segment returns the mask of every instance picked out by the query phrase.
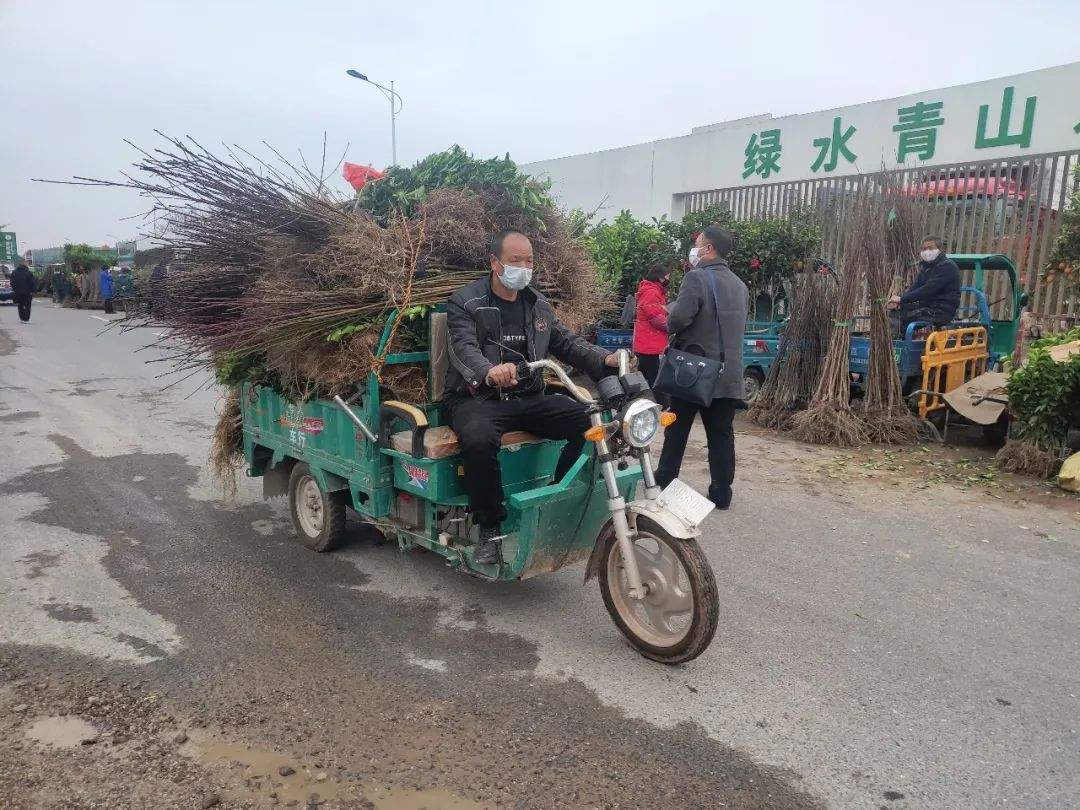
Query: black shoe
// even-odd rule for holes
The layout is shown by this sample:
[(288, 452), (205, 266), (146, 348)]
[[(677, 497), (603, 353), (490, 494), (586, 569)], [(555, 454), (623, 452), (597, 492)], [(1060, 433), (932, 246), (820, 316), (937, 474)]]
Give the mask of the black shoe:
[(473, 554), (473, 561), (479, 564), (499, 564), (501, 557), (501, 545), (502, 535), (500, 535), (498, 527), (480, 527), (479, 539)]
[(730, 489), (725, 493), (710, 487), (708, 496), (718, 510), (728, 510), (730, 506), (732, 495)]

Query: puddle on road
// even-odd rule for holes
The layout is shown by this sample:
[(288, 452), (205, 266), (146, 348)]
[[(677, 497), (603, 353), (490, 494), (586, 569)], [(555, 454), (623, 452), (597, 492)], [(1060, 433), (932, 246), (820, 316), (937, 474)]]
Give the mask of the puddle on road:
[[(325, 781), (319, 782), (316, 777), (322, 771), (306, 769), (293, 758), (243, 744), (224, 741), (194, 730), (189, 735), (189, 741), (179, 750), (210, 768), (225, 769), (241, 778), (237, 781), (247, 783), (246, 797), (234, 791), (225, 791), (234, 799), (250, 798), (252, 793), (268, 800), (272, 791), (282, 803), (293, 800), (304, 803), (316, 792), (321, 800), (341, 798), (349, 786), (335, 781), (328, 775)], [(287, 776), (281, 776), (281, 767), (295, 771)]]
[[(360, 793), (379, 810), (485, 810), (486, 806), (460, 797), (450, 791), (441, 789), (420, 790), (392, 789), (367, 783), (337, 780), (328, 772), (306, 766), (294, 757), (240, 743), (223, 740), (209, 733), (192, 730), (186, 743), (180, 748), (180, 752), (210, 768), (227, 772), (236, 786), (223, 792), (232, 800), (242, 801), (258, 797), (269, 802), (271, 793), (275, 793), (279, 803), (297, 801), (305, 805), (315, 794), (320, 801), (358, 798)], [(318, 777), (324, 773), (326, 778), (320, 782)], [(281, 775), (283, 767), (288, 775)]]
[(80, 746), (86, 741), (95, 740), (98, 736), (98, 731), (94, 726), (78, 717), (67, 716), (67, 717), (52, 716), (36, 720), (25, 733), (28, 738), (34, 740), (40, 744), (58, 748), (76, 748)]
[(425, 658), (418, 657), (409, 653), (406, 657), (406, 662), (411, 665), (429, 670), (443, 673), (447, 671), (447, 664), (446, 660)]
[(366, 793), (366, 798), (373, 803), (378, 810), (483, 810), (486, 806), (469, 800), (463, 799), (448, 791), (438, 789), (428, 790), (392, 790), (384, 791), (373, 789)]

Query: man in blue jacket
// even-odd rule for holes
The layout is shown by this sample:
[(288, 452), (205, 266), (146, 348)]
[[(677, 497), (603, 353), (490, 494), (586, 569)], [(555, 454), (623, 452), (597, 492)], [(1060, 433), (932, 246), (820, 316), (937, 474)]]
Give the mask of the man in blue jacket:
[(926, 321), (940, 328), (954, 319), (960, 303), (961, 276), (957, 265), (943, 253), (941, 240), (937, 237), (929, 236), (922, 241), (920, 252), (920, 270), (913, 283), (903, 294), (891, 298), (888, 309), (896, 310), (901, 334), (912, 321)]
[(103, 264), (100, 271), (99, 278), (99, 293), (103, 303), (105, 314), (114, 314), (113, 300), (114, 294), (114, 280), (109, 267)]

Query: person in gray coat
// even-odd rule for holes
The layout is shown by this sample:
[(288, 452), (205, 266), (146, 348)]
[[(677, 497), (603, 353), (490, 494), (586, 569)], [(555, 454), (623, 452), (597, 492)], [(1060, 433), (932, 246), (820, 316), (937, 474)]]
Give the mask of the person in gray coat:
[[(657, 482), (664, 488), (678, 476), (688, 438), (695, 416), (700, 413), (706, 433), (711, 484), (707, 495), (719, 509), (727, 509), (731, 502), (735, 463), (733, 420), (736, 407), (744, 396), (742, 349), (749, 300), (747, 287), (731, 270), (726, 259), (735, 244), (732, 234), (716, 225), (709, 225), (699, 234), (690, 255), (691, 270), (684, 276), (676, 299), (668, 308), (668, 328), (670, 345), (717, 359), (724, 355), (724, 370), (715, 383), (712, 403), (704, 407), (672, 396), (670, 407), (678, 419), (665, 431), (665, 440), (656, 474)], [(709, 276), (716, 281), (716, 304), (711, 290)]]

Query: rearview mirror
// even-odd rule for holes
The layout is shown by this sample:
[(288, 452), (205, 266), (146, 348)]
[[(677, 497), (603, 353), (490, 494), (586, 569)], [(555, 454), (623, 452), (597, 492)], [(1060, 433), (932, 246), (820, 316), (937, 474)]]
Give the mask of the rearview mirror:
[(1021, 308), (1026, 307), (1029, 303), (1030, 299), (1030, 295), (1027, 291), (1023, 291), (1020, 295), (1018, 301), (1018, 306)]

